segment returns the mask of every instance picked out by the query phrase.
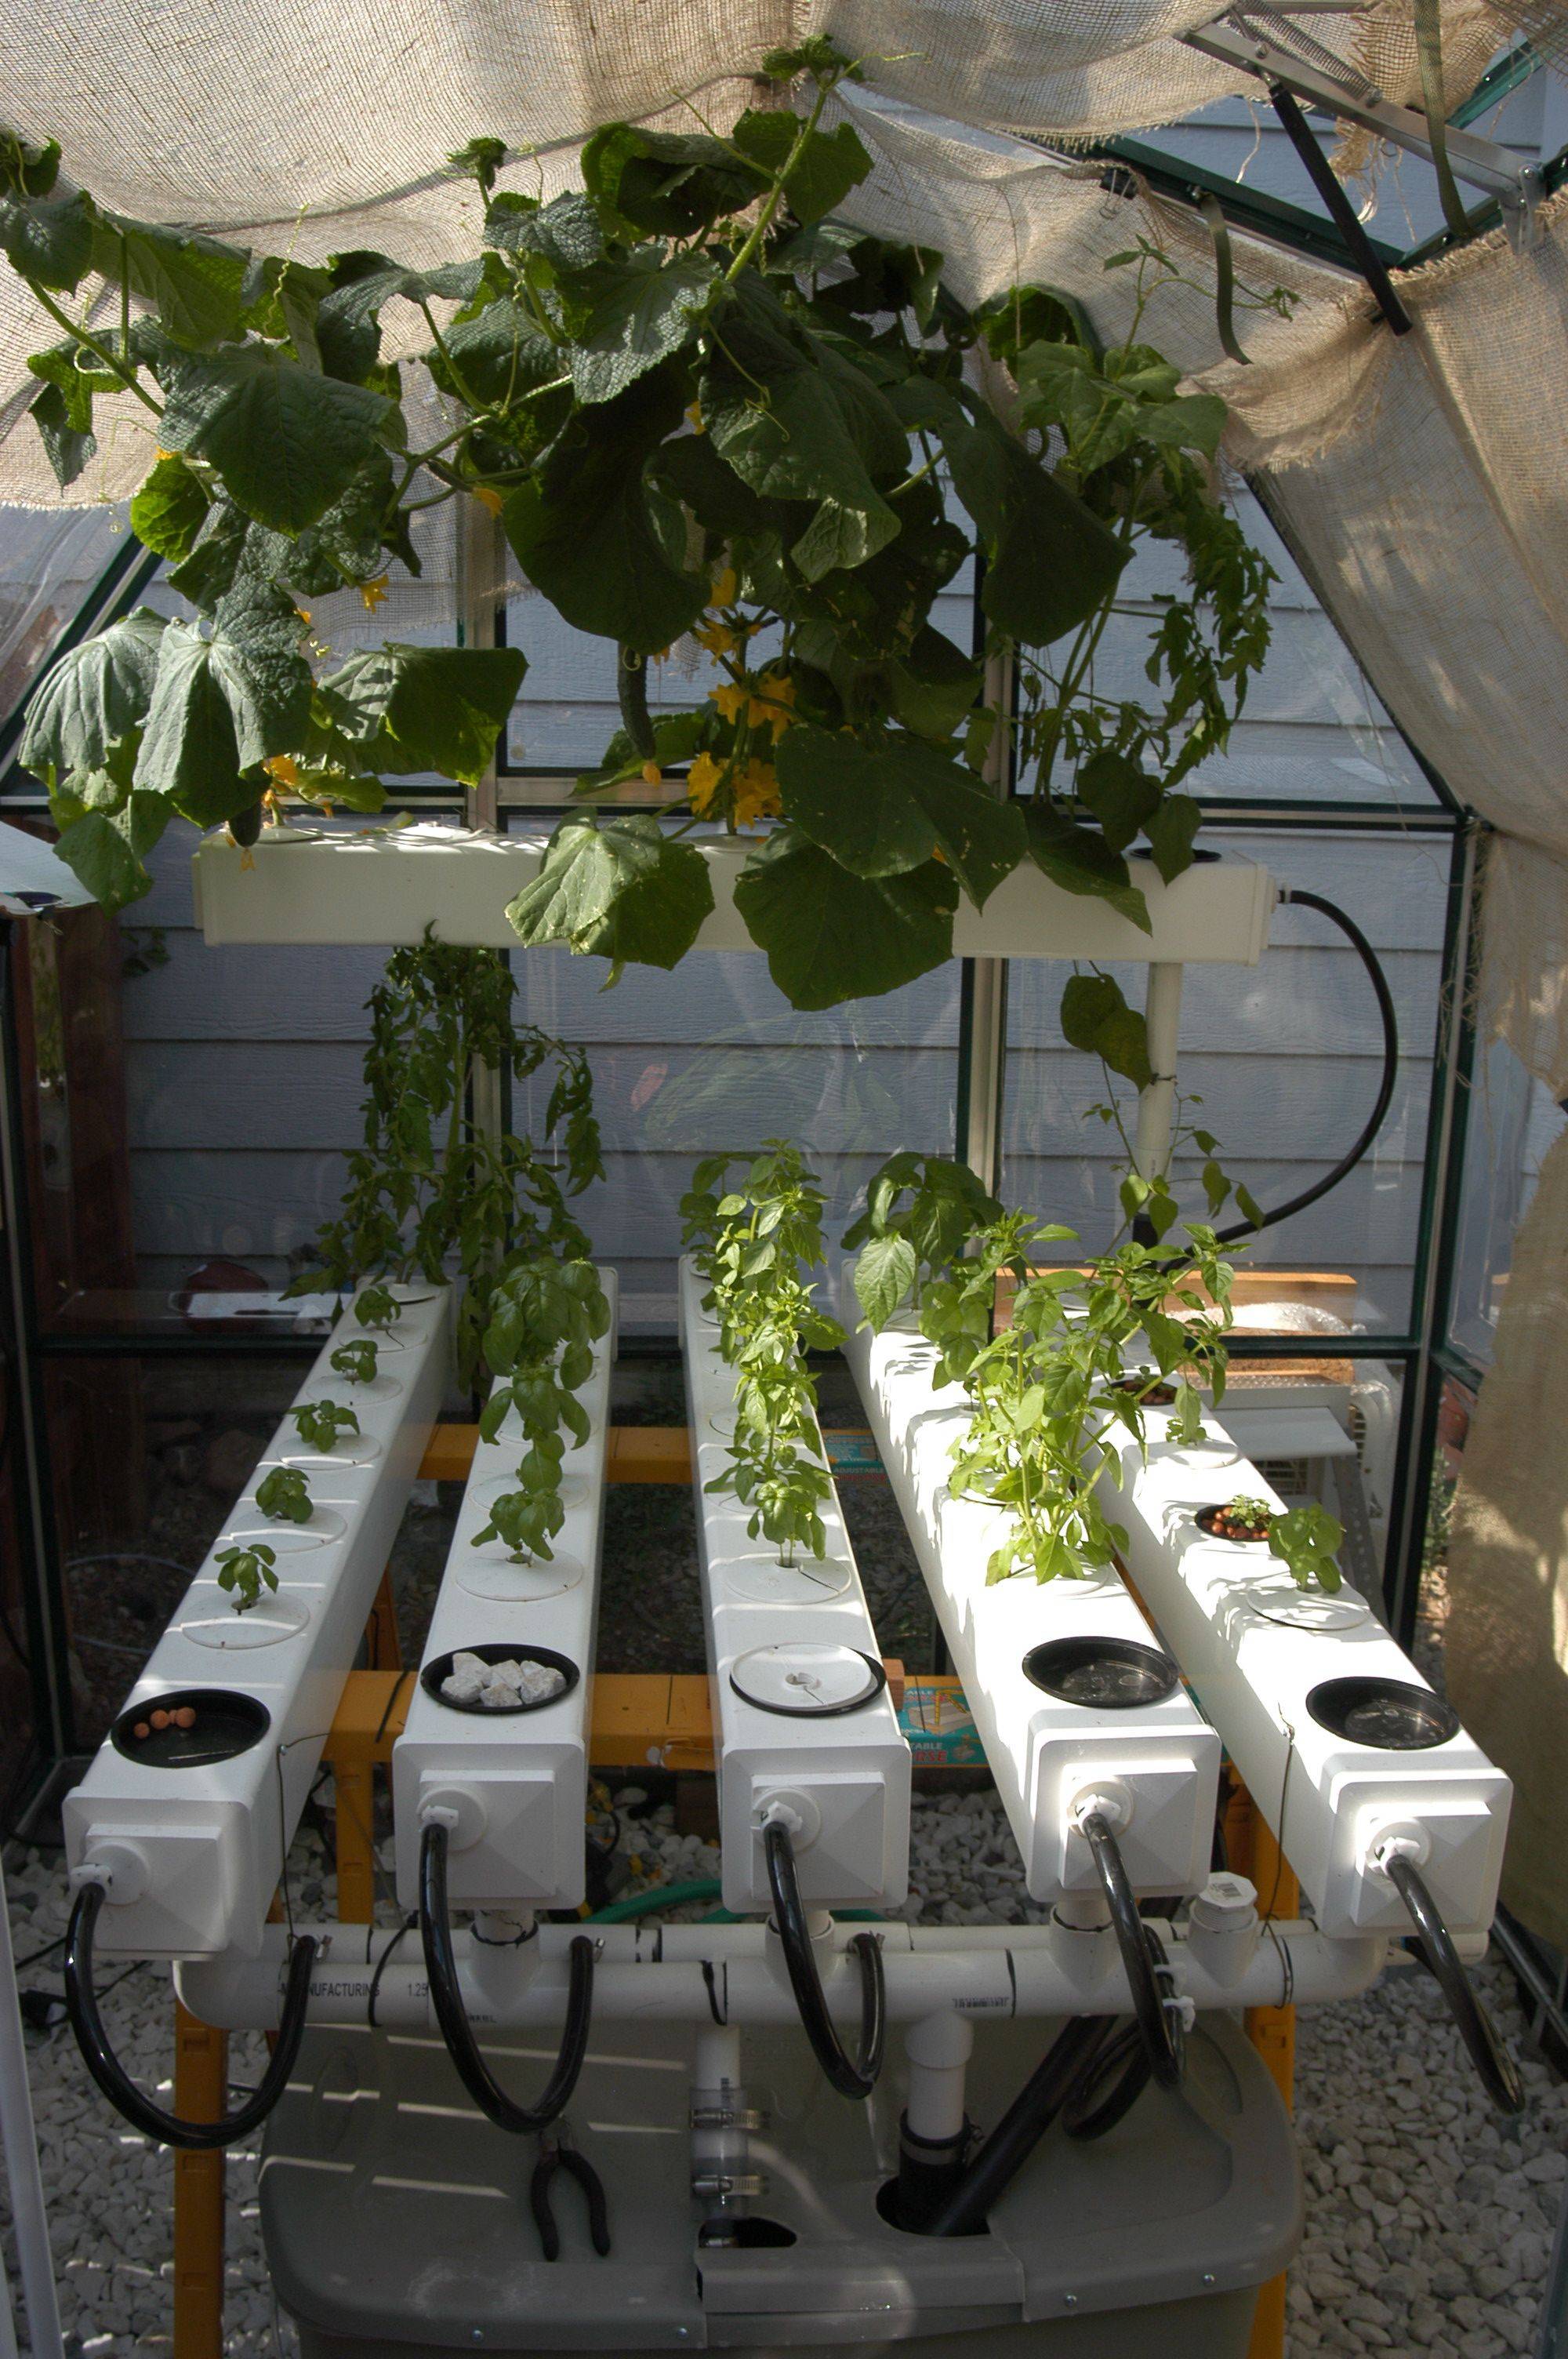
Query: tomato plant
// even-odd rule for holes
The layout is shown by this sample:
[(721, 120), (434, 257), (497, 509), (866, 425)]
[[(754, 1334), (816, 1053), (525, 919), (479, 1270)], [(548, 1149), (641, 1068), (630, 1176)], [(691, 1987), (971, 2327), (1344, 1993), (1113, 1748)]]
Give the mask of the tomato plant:
[[(416, 565), (409, 519), (421, 509), (474, 498), (497, 516), (517, 566), (566, 624), (613, 644), (622, 724), (508, 914), (521, 941), (671, 968), (690, 947), (714, 899), (692, 830), (762, 828), (737, 881), (736, 905), (785, 996), (805, 1009), (895, 988), (948, 958), (960, 894), (978, 906), (1022, 862), (1150, 923), (1125, 855), (1142, 842), (1166, 878), (1188, 864), (1197, 807), (1178, 785), (1224, 738), (1267, 646), (1267, 571), (1211, 492), (1222, 404), (1180, 392), (1178, 373), (1147, 340), (1146, 310), (1180, 273), (1153, 247), (1116, 258), (1136, 278), (1129, 336), (1103, 351), (1080, 310), (1047, 288), (1022, 286), (974, 309), (945, 285), (940, 254), (865, 234), (838, 215), (871, 165), (850, 121), (826, 127), (828, 99), (859, 68), (819, 36), (766, 60), (773, 91), (721, 136), (608, 124), (582, 149), (581, 183), (547, 201), (501, 182), (507, 149), (480, 137), (451, 160), (483, 199), (480, 250), (427, 271), (358, 249), (309, 265), (128, 218), (59, 181), (59, 149), (0, 136), (0, 245), (55, 338), (32, 356), (34, 419), (63, 484), (87, 464), (103, 397), (144, 419), (156, 456), (130, 518), (197, 619), (138, 611), (62, 655), (32, 702), (21, 756), (48, 784), (64, 858), (111, 908), (149, 889), (145, 855), (176, 813), (251, 842), (268, 816), (298, 800), (373, 811), (391, 776), (481, 778), (527, 669), (523, 648), (384, 645), (332, 663), (311, 631), (308, 603), (343, 591), (377, 603), (391, 564)], [(1097, 663), (1135, 547), (1152, 538), (1179, 551), (1191, 581), (1157, 604), (1145, 696), (1110, 691)], [(689, 636), (715, 668), (711, 692), (692, 710), (650, 717), (647, 663)], [(413, 313), (442, 414), (431, 440), (410, 436), (407, 364), (382, 356), (383, 316)], [(935, 626), (935, 601), (972, 556), (982, 560), (986, 663)], [(970, 358), (979, 343), (1011, 377), (1016, 431), (981, 392)], [(1010, 801), (981, 777), (1000, 730), (1033, 791)], [(663, 817), (596, 805), (638, 774), (666, 795)], [(993, 687), (1011, 661), (1019, 692)]]
[[(842, 1344), (843, 1330), (816, 1301), (816, 1283), (802, 1273), (823, 1266), (822, 1190), (795, 1146), (773, 1139), (754, 1159), (723, 1155), (699, 1162), (682, 1206), (686, 1243), (710, 1288), (708, 1299), (720, 1326), (720, 1352), (736, 1372), (736, 1429), (728, 1468), (706, 1485), (708, 1492), (732, 1491), (751, 1511), (748, 1532), (765, 1537), (791, 1564), (798, 1549), (818, 1559), (827, 1546), (821, 1509), (831, 1490), (817, 1419), (816, 1386), (805, 1353)], [(733, 1186), (726, 1181), (736, 1162), (743, 1166)]]
[[(587, 1056), (514, 1017), (515, 984), (505, 959), (490, 951), (449, 947), (427, 937), (421, 945), (396, 951), (370, 999), (371, 1035), (364, 1060), (363, 1145), (351, 1155), (341, 1209), (316, 1240), (319, 1264), (295, 1279), (291, 1291), (307, 1293), (326, 1283), (342, 1289), (362, 1272), (442, 1284), (458, 1276), (457, 1349), (460, 1375), (469, 1385), (476, 1380), (494, 1285), (509, 1266), (545, 1251), (583, 1259), (589, 1244), (568, 1202), (603, 1172)], [(540, 1144), (506, 1127), (493, 1132), (476, 1119), (470, 1083), (485, 1067), (519, 1085), (545, 1068), (554, 1070)], [(388, 1328), (400, 1314), (396, 1298), (381, 1283), (360, 1293), (356, 1317), (362, 1327)], [(341, 1353), (372, 1353), (368, 1375), (374, 1375), (373, 1344), (360, 1340), (340, 1346)]]
[(597, 1272), (586, 1258), (557, 1259), (544, 1252), (511, 1266), (492, 1289), (482, 1340), (483, 1356), (496, 1380), (481, 1418), (481, 1438), (489, 1443), (500, 1439), (509, 1418), (515, 1415), (524, 1446), (516, 1472), (517, 1488), (498, 1497), (473, 1545), (503, 1539), (516, 1561), (552, 1560), (551, 1541), (565, 1521), (560, 1476), (567, 1432), (579, 1446), (589, 1439), (591, 1422), (578, 1396), (592, 1372), (594, 1344), (610, 1328), (609, 1305)]

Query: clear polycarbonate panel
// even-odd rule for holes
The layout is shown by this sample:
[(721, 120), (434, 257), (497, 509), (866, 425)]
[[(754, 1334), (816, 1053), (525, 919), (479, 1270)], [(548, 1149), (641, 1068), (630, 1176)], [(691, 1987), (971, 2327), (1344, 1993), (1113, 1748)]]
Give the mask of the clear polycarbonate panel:
[(1483, 1368), (1492, 1358), (1497, 1323), (1507, 1297), (1514, 1236), (1532, 1201), (1541, 1160), (1562, 1133), (1568, 1116), (1542, 1084), (1530, 1074), (1507, 1043), (1499, 1040), (1479, 1053), (1468, 1109), (1448, 1341)]
[(127, 549), (124, 507), (55, 510), (0, 506), (0, 723), (9, 718), (112, 561)]
[[(1447, 840), (1267, 831), (1227, 838), (1214, 830), (1204, 840), (1231, 855), (1260, 862), (1282, 881), (1313, 890), (1341, 907), (1368, 934), (1387, 975), (1396, 1008), (1400, 1049), (1393, 1101), (1371, 1150), (1330, 1194), (1254, 1239), (1238, 1257), (1249, 1324), (1404, 1333), (1418, 1250), (1423, 1160), (1442, 965), (1448, 855)], [(1286, 907), (1273, 916), (1270, 949), (1257, 968), (1193, 965), (1185, 971), (1177, 1071), (1184, 1130), (1173, 1167), (1184, 1208), (1206, 1216), (1195, 1128), (1215, 1135), (1221, 1166), (1268, 1211), (1326, 1173), (1351, 1145), (1376, 1099), (1382, 1069), (1381, 1032), (1372, 986), (1353, 949), (1324, 916)], [(1004, 1194), (1048, 1218), (1070, 1223), (1097, 1251), (1119, 1231), (1117, 1180), (1127, 1158), (1119, 1136), (1089, 1111), (1106, 1099), (1107, 1081), (1096, 1060), (1065, 1044), (1057, 1013), (1067, 970), (1054, 963), (1015, 962), (1011, 965), (1004, 1106)], [(1141, 1005), (1147, 970), (1111, 968), (1130, 1000)], [(1130, 1133), (1137, 1093), (1121, 1081), (1114, 1088)]]
[[(670, 974), (637, 966), (607, 991), (605, 962), (553, 951), (514, 955), (521, 1009), (533, 1023), (589, 1049), (608, 1173), (577, 1205), (597, 1252), (620, 1271), (622, 1322), (629, 1331), (671, 1332), (675, 1324), (675, 1262), (679, 1250), (679, 1201), (696, 1160), (712, 1151), (754, 1152), (771, 1138), (789, 1138), (806, 1148), (829, 1195), (826, 1235), (835, 1247), (869, 1176), (889, 1153), (904, 1147), (950, 1154), (955, 1136), (960, 970), (955, 962), (888, 995), (809, 1014), (792, 1009), (772, 982), (761, 952), (690, 952)], [(514, 1126), (540, 1132), (548, 1082), (542, 1077), (514, 1095)]]

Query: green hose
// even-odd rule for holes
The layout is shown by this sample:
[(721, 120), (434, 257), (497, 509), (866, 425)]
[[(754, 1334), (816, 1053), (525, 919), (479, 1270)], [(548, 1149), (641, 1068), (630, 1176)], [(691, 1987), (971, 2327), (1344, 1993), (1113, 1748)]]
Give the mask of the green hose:
[(661, 1909), (719, 1897), (722, 1886), (717, 1879), (708, 1878), (658, 1886), (611, 1903), (585, 1921), (591, 1923), (611, 1923), (627, 1921)]

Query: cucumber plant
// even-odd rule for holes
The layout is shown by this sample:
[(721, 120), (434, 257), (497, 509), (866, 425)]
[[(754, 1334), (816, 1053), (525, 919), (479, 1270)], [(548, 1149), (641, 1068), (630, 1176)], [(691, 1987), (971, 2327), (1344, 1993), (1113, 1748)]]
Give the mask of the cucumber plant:
[(259, 1510), (270, 1519), (305, 1525), (312, 1521), (313, 1510), (308, 1478), (302, 1471), (281, 1466), (271, 1469), (257, 1486), (256, 1502)]
[[(719, 1323), (721, 1353), (735, 1373), (736, 1430), (728, 1467), (705, 1486), (708, 1492), (732, 1491), (751, 1511), (747, 1529), (779, 1549), (782, 1562), (794, 1563), (797, 1550), (818, 1559), (827, 1548), (821, 1509), (831, 1490), (817, 1420), (816, 1386), (805, 1354), (842, 1345), (844, 1331), (816, 1301), (816, 1282), (803, 1273), (823, 1267), (823, 1191), (797, 1147), (771, 1139), (758, 1157), (718, 1156), (699, 1163), (683, 1204), (685, 1239), (709, 1287), (708, 1300)], [(736, 1162), (743, 1165), (733, 1184), (726, 1184)]]
[(609, 1330), (610, 1308), (597, 1271), (586, 1258), (560, 1260), (543, 1253), (512, 1266), (492, 1290), (481, 1349), (495, 1381), (481, 1418), (481, 1439), (490, 1443), (499, 1439), (509, 1417), (516, 1415), (524, 1446), (516, 1471), (516, 1488), (500, 1495), (473, 1546), (503, 1540), (515, 1561), (552, 1560), (552, 1542), (565, 1520), (560, 1478), (567, 1433), (579, 1446), (589, 1438), (590, 1420), (578, 1396), (592, 1372), (594, 1344)]
[[(58, 191), (59, 143), (0, 136), (0, 247), (38, 322), (30, 415), (62, 485), (92, 462), (98, 404), (135, 414), (157, 453), (129, 518), (198, 619), (139, 611), (61, 655), (29, 711), (20, 757), (48, 786), (62, 857), (110, 908), (151, 889), (145, 855), (177, 815), (254, 842), (268, 814), (299, 803), (374, 812), (389, 776), (481, 779), (527, 669), (523, 648), (383, 645), (331, 658), (331, 599), (378, 605), (393, 565), (415, 568), (412, 518), (472, 498), (496, 516), (520, 571), (566, 624), (613, 646), (622, 723), (507, 916), (521, 941), (669, 969), (691, 948), (714, 904), (710, 871), (686, 832), (784, 821), (752, 844), (734, 905), (791, 1003), (813, 1009), (902, 985), (948, 959), (960, 894), (979, 907), (1023, 863), (1150, 924), (1126, 853), (1142, 843), (1167, 879), (1189, 864), (1198, 805), (1178, 789), (1196, 761), (1219, 749), (1268, 644), (1267, 570), (1214, 495), (1210, 473), (1227, 412), (1214, 395), (1184, 395), (1145, 317), (1183, 274), (1146, 241), (1109, 263), (1134, 277), (1129, 336), (1106, 351), (1078, 308), (1043, 287), (1018, 286), (970, 306), (944, 281), (938, 252), (860, 233), (837, 216), (873, 161), (836, 95), (861, 69), (819, 33), (762, 59), (764, 87), (721, 136), (608, 123), (581, 149), (580, 182), (543, 201), (535, 162), (481, 135), (449, 160), (476, 184), (477, 248), (427, 270), (358, 249), (308, 263), (126, 217), (85, 190)], [(935, 625), (939, 594), (979, 557), (987, 656), (1016, 655), (1019, 693), (986, 701), (986, 665)], [(711, 659), (714, 684), (695, 708), (652, 716), (646, 667), (687, 636)], [(1168, 543), (1191, 580), (1150, 618), (1121, 587), (1140, 541)], [(1146, 694), (1096, 659), (1114, 621), (1149, 635)], [(1024, 801), (996, 797), (979, 776), (1000, 732), (1039, 782)], [(671, 817), (595, 807), (639, 778)], [(980, 340), (1011, 381), (993, 408), (968, 360)], [(430, 440), (406, 371), (440, 397)]]

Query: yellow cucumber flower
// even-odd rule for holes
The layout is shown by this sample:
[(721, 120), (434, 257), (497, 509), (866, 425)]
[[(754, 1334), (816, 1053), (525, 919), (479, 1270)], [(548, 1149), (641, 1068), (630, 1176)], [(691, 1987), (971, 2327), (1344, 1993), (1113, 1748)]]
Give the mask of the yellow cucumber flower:
[(796, 694), (795, 683), (785, 675), (769, 671), (757, 681), (755, 694), (749, 703), (748, 719), (752, 727), (771, 726), (775, 744), (796, 716), (786, 708), (794, 705)]
[(771, 765), (753, 759), (748, 763), (736, 780), (734, 797), (734, 814), (738, 826), (748, 827), (759, 823), (762, 820), (779, 816), (782, 810), (775, 774)]
[(374, 612), (387, 598), (389, 587), (389, 575), (384, 572), (373, 580), (360, 586), (360, 594), (366, 611)]
[(749, 687), (744, 683), (728, 682), (709, 691), (710, 698), (725, 720), (733, 723), (751, 701)]
[(494, 516), (500, 516), (504, 504), (502, 495), (493, 487), (487, 485), (478, 485), (473, 488), (473, 497)]
[(738, 579), (733, 566), (726, 566), (713, 582), (709, 603), (712, 607), (726, 607), (734, 604), (738, 591)]
[(699, 645), (716, 658), (732, 651), (738, 644), (737, 635), (727, 625), (716, 621), (695, 628), (692, 635)]
[(687, 799), (695, 814), (701, 816), (707, 811), (719, 787), (723, 774), (719, 765), (711, 754), (705, 751), (697, 755), (691, 764), (687, 777)]
[(287, 755), (281, 755), (265, 760), (262, 766), (276, 786), (288, 789), (297, 789), (299, 782), (297, 765), (294, 756)]

